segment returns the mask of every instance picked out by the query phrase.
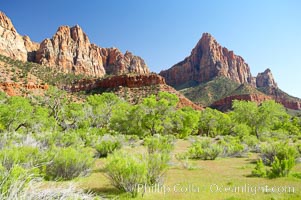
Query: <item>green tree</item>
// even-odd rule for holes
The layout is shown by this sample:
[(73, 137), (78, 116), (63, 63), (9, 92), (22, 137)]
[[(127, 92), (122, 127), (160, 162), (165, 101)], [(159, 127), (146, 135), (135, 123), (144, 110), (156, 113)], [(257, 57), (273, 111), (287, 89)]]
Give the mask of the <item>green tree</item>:
[(176, 107), (178, 100), (178, 98), (174, 95), (169, 93), (163, 92), (159, 92), (158, 97), (154, 96), (156, 95), (152, 95), (149, 97), (145, 98), (140, 106), (141, 106), (141, 108), (144, 112), (144, 114), (142, 118), (142, 126), (145, 130), (147, 135), (148, 134), (152, 135), (159, 134), (169, 134), (172, 129), (172, 114), (176, 111)]
[(226, 135), (230, 133), (231, 125), (231, 120), (229, 116), (217, 110), (212, 109), (210, 108), (206, 108), (206, 109), (202, 111), (200, 115), (199, 126), (199, 133), (207, 136), (214, 137), (217, 135)]
[(121, 102), (123, 103), (118, 104), (114, 110), (112, 111), (112, 115), (110, 121), (110, 128), (114, 130), (123, 134), (128, 134), (128, 128), (129, 124), (128, 123), (130, 118), (130, 112), (133, 106), (126, 102)]
[(258, 138), (262, 132), (270, 130), (277, 124), (287, 117), (288, 114), (285, 111), (284, 107), (274, 101), (264, 101), (259, 107), (255, 102), (239, 101), (235, 100), (233, 103), (233, 110), (231, 114), (232, 119), (236, 122), (248, 125), (251, 129), (253, 134)]
[(62, 113), (67, 102), (67, 94), (66, 92), (55, 87), (50, 87), (45, 94), (45, 96), (42, 100), (42, 104), (47, 108), (50, 110), (50, 116), (54, 117), (55, 120), (60, 124), (62, 116)]
[(31, 116), (31, 120), (29, 120), (29, 127), (31, 132), (39, 133), (40, 132), (47, 131), (51, 131), (51, 132), (55, 130), (57, 126), (57, 124), (53, 116), (49, 116), (49, 110), (46, 108), (41, 106), (35, 105), (37, 106), (34, 106), (32, 115)]
[(79, 128), (85, 119), (85, 114), (83, 106), (81, 103), (68, 103), (70, 104), (66, 105), (62, 114), (62, 126), (64, 126), (64, 129), (77, 128)]
[(87, 99), (88, 107), (85, 109), (88, 114), (91, 121), (91, 126), (101, 128), (108, 128), (110, 124), (110, 122), (113, 112), (115, 109), (122, 101), (119, 97), (112, 93), (102, 93), (104, 94), (89, 96)]
[(173, 134), (178, 134), (176, 135), (180, 138), (184, 138), (189, 135), (194, 134), (196, 134), (198, 130), (198, 126), (200, 115), (198, 111), (196, 111), (189, 107), (185, 107), (181, 109), (179, 109), (177, 110), (172, 117), (173, 129)]
[(17, 131), (21, 128), (23, 127), (28, 128), (30, 120), (31, 120), (31, 115), (33, 111), (33, 108), (28, 100), (22, 97), (14, 96), (9, 98), (8, 98), (6, 102), (2, 104), (0, 104), (0, 119), (2, 126), (4, 126), (6, 130), (10, 131), (9, 132), (13, 131)]

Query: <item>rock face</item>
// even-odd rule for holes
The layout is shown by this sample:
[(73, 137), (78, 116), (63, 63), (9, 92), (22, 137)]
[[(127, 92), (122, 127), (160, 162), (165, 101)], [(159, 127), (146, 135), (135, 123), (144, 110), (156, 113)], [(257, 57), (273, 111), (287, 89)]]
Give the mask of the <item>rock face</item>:
[(65, 73), (71, 73), (88, 75), (93, 76), (101, 77), (105, 74), (105, 70), (103, 67), (103, 63), (102, 58), (100, 55), (101, 49), (94, 45), (91, 45), (87, 35), (83, 33), (82, 29), (78, 26), (70, 28), (67, 26), (60, 26), (55, 35), (50, 39), (46, 39), (41, 43), (39, 48), (36, 53), (36, 62), (42, 64), (47, 65), (53, 67), (57, 67), (61, 71)]
[(82, 80), (76, 83), (69, 87), (64, 88), (68, 91), (73, 92), (98, 90), (108, 92), (113, 92), (120, 97), (128, 100), (129, 102), (136, 103), (140, 102), (142, 99), (152, 94), (157, 95), (161, 91), (168, 92), (176, 95), (179, 99), (178, 107), (180, 108), (188, 106), (194, 109), (199, 110), (204, 109), (200, 106), (195, 104), (173, 88), (167, 85), (166, 84), (164, 78), (154, 73), (144, 75), (122, 75), (109, 77), (101, 80), (97, 79)]
[(167, 84), (172, 85), (170, 86), (178, 87), (192, 81), (197, 83), (201, 83), (209, 81), (218, 76), (225, 76), (238, 83), (248, 83), (255, 86), (255, 81), (250, 72), (249, 66), (242, 57), (236, 55), (231, 51), (217, 43), (217, 42), (209, 33), (204, 33), (199, 41), (193, 50), (192, 49), (191, 55), (169, 69), (164, 71), (160, 71), (160, 75), (166, 79)]
[(28, 36), (22, 36), (18, 34), (11, 21), (4, 13), (0, 11), (0, 54), (4, 55), (17, 60), (35, 62), (53, 67), (55, 67), (63, 72), (68, 73), (80, 74), (97, 77), (102, 77), (107, 74), (112, 75), (118, 75), (130, 73), (141, 74), (146, 74), (150, 73), (149, 69), (143, 59), (127, 51), (124, 55), (118, 48), (102, 48), (90, 43), (89, 38), (78, 25), (70, 28), (69, 26), (60, 26), (57, 31), (51, 39), (46, 39), (40, 44), (31, 41)]
[(34, 62), (35, 62), (36, 52), (39, 48), (40, 44), (32, 41), (31, 40), (28, 36), (23, 36), (23, 39), (25, 47), (27, 51), (27, 61)]
[(116, 48), (106, 48), (108, 49), (103, 48), (102, 50), (102, 54), (101, 55), (104, 61), (104, 67), (106, 71), (107, 74), (114, 75), (129, 74), (127, 73), (141, 74), (145, 75), (150, 73), (149, 69), (143, 59), (138, 56), (133, 55), (132, 53), (128, 51), (124, 54), (118, 49)]
[(46, 84), (43, 85), (34, 83), (32, 82), (26, 83), (28, 84), (13, 82), (6, 82), (4, 83), (0, 83), (0, 91), (2, 91), (6, 93), (7, 95), (12, 96), (25, 96), (28, 94), (23, 92), (24, 90), (32, 92), (35, 94), (42, 93), (47, 90), (48, 90), (48, 85)]
[(273, 87), (277, 88), (278, 87), (277, 84), (274, 79), (272, 73), (270, 69), (266, 69), (264, 72), (260, 73), (259, 72), (256, 78), (256, 85), (258, 88), (263, 87)]
[(78, 82), (69, 87), (67, 86), (65, 89), (71, 92), (87, 91), (102, 88), (100, 89), (116, 88), (120, 87), (137, 88), (147, 86), (165, 84), (165, 82), (164, 78), (156, 74), (152, 73), (151, 74), (143, 75), (128, 75), (130, 74), (124, 75), (114, 76), (102, 79), (90, 79), (86, 80), (86, 79), (81, 80)]
[(80, 27), (77, 25), (73, 27), (63, 26), (59, 28), (54, 36), (50, 39), (46, 39), (40, 44), (40, 48), (37, 50), (35, 62), (50, 66), (57, 66), (62, 72), (69, 73), (82, 74), (97, 77), (102, 77), (106, 74), (112, 75), (117, 75), (129, 73), (148, 74), (149, 70), (147, 66), (143, 60), (129, 52), (123, 54), (116, 48), (102, 48), (90, 43), (89, 39)]
[(36, 44), (31, 42), (31, 40), (27, 37), (23, 38), (22, 36), (18, 34), (11, 21), (4, 13), (0, 11), (0, 54), (4, 55), (11, 58), (16, 59), (23, 61), (27, 61), (27, 54), (37, 48)]
[(225, 98), (219, 100), (213, 103), (210, 107), (223, 111), (227, 111), (227, 110), (231, 109), (232, 105), (232, 101), (234, 100), (238, 100), (249, 101), (255, 102), (259, 104), (267, 100), (271, 100), (272, 98), (266, 95), (256, 94), (243, 94), (241, 95), (237, 95), (229, 96)]

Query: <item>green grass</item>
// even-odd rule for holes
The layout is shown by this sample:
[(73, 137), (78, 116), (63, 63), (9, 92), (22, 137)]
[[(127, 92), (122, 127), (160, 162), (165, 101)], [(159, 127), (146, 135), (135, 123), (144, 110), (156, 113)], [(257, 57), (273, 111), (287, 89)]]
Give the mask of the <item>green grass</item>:
[(237, 88), (230, 94), (231, 96), (234, 95), (251, 94), (255, 94), (264, 95), (264, 94), (253, 87), (247, 84), (242, 84)]
[(232, 93), (235, 89), (239, 87), (239, 84), (225, 77), (218, 77), (206, 83), (201, 84), (197, 86), (191, 87), (184, 89), (180, 90), (181, 93), (189, 99), (194, 102), (200, 103), (201, 105), (208, 106), (212, 104), (214, 102), (222, 98), (227, 96)]
[[(291, 177), (272, 179), (250, 177), (251, 172), (255, 165), (254, 163), (258, 155), (253, 153), (249, 158), (219, 158), (213, 161), (204, 161), (196, 160), (190, 161), (195, 167), (193, 170), (189, 169), (184, 169), (176, 159), (172, 159), (172, 164), (166, 174), (165, 183), (166, 190), (165, 194), (163, 188), (146, 191), (143, 197), (140, 193), (136, 199), (164, 199), (168, 200), (185, 199), (202, 199), (206, 200), (217, 199), (223, 200), (230, 199), (252, 199), (256, 200), (287, 199), (301, 199), (301, 180), (298, 175), (301, 171), (301, 164), (294, 166)], [(94, 192), (101, 196), (112, 198), (127, 199), (129, 198), (127, 194), (121, 193), (111, 185), (109, 180), (105, 175), (102, 169), (105, 161), (105, 159), (98, 159), (92, 174), (90, 176), (76, 179), (76, 182), (83, 188)], [(233, 187), (244, 187), (245, 185), (251, 190), (251, 187), (261, 186), (278, 187), (287, 186), (294, 187), (295, 191), (294, 193), (282, 193), (282, 194), (270, 192), (266, 193), (260, 192), (255, 193), (251, 191), (250, 192), (230, 192), (224, 191), (220, 192), (216, 192), (216, 185), (226, 188)], [(184, 140), (177, 140), (173, 154), (184, 152), (189, 145), (189, 142)], [(130, 149), (130, 151), (134, 151), (141, 152), (142, 148), (141, 146), (136, 149)], [(188, 192), (184, 191), (186, 187), (188, 187)], [(166, 191), (169, 186), (170, 191)], [(184, 190), (181, 192), (181, 187)], [(189, 187), (191, 188), (189, 192)]]

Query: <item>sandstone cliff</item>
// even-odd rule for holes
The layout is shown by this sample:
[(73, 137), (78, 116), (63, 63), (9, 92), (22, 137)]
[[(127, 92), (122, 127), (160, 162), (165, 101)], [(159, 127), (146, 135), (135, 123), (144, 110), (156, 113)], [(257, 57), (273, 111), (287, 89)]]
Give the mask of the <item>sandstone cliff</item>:
[(91, 44), (88, 37), (78, 25), (70, 28), (69, 26), (60, 26), (57, 31), (51, 39), (45, 39), (39, 44), (31, 41), (31, 39), (27, 36), (22, 36), (18, 34), (11, 21), (4, 13), (0, 11), (0, 54), (4, 55), (13, 59), (24, 61), (29, 61), (53, 67), (63, 72), (69, 73), (79, 74), (96, 77), (102, 77), (107, 74), (110, 75), (117, 75), (130, 73), (141, 74), (146, 74), (150, 73), (149, 69), (143, 59), (127, 51), (124, 55), (118, 48), (101, 48), (94, 44)]
[(37, 50), (35, 62), (50, 66), (55, 66), (65, 73), (69, 73), (82, 74), (97, 77), (102, 77), (106, 74), (113, 75), (117, 75), (129, 73), (148, 74), (149, 70), (146, 64), (140, 57), (136, 56), (129, 52), (122, 54), (122, 52), (116, 48), (102, 48), (90, 43), (89, 38), (78, 25), (72, 27), (64, 26), (60, 27), (51, 39), (46, 39), (40, 44), (40, 48)]
[(0, 11), (0, 54), (7, 56), (11, 58), (23, 61), (27, 61), (28, 53), (34, 51), (38, 48), (37, 44), (32, 42), (29, 37), (22, 37), (22, 36), (18, 34), (11, 21), (4, 13)]
[(83, 33), (82, 29), (78, 26), (70, 28), (67, 26), (60, 26), (54, 36), (50, 39), (46, 39), (41, 43), (39, 48), (36, 53), (36, 62), (45, 65), (56, 67), (61, 71), (68, 73), (82, 74), (92, 76), (96, 76), (100, 77), (104, 75), (105, 71), (103, 67), (102, 59), (100, 55), (100, 49), (94, 45), (91, 45), (87, 35)]
[(191, 55), (169, 69), (164, 71), (160, 71), (160, 75), (166, 79), (167, 84), (176, 87), (180, 87), (185, 84), (192, 81), (198, 83), (203, 83), (209, 81), (218, 76), (222, 76), (227, 77), (234, 81), (238, 83), (248, 83), (255, 86), (255, 81), (250, 72), (249, 66), (242, 57), (236, 55), (231, 51), (217, 43), (217, 42), (209, 33), (204, 33), (199, 41), (193, 50), (192, 49)]
[(260, 73), (259, 72), (256, 78), (256, 85), (258, 88), (263, 87), (273, 87), (277, 88), (278, 87), (277, 84), (274, 79), (272, 73), (270, 69), (266, 69), (264, 72)]
[[(43, 94), (47, 89), (48, 91), (48, 85), (46, 84), (39, 84), (32, 82), (26, 83), (8, 82), (1, 82), (0, 85), (0, 90), (10, 96), (26, 96), (31, 93), (35, 95), (39, 95)], [(27, 92), (24, 92), (25, 91)]]
[(165, 82), (164, 78), (156, 74), (152, 73), (151, 74), (143, 75), (131, 75), (129, 74), (125, 75), (113, 76), (102, 79), (84, 79), (77, 82), (72, 85), (68, 86), (65, 87), (66, 90), (71, 92), (88, 91), (95, 89), (106, 89), (122, 87), (133, 88), (137, 88), (147, 86), (165, 84)]
[(217, 109), (221, 111), (226, 111), (232, 108), (232, 102), (233, 100), (250, 101), (255, 102), (259, 104), (267, 100), (271, 100), (272, 98), (266, 95), (262, 94), (242, 94), (240, 95), (235, 95), (229, 96), (225, 98), (219, 100), (213, 103), (210, 107)]

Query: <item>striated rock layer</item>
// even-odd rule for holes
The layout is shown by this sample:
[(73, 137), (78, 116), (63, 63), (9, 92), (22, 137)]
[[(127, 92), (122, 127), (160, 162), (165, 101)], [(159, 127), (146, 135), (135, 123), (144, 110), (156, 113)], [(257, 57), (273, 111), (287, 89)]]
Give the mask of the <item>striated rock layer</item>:
[(87, 91), (100, 88), (102, 89), (122, 87), (126, 87), (130, 88), (148, 86), (154, 85), (165, 84), (165, 82), (164, 78), (156, 74), (152, 73), (153, 74), (141, 75), (124, 75), (114, 76), (102, 79), (84, 79), (79, 81), (71, 86), (66, 86), (65, 89), (71, 92)]
[(232, 101), (235, 100), (250, 101), (255, 102), (259, 104), (263, 102), (263, 101), (270, 100), (273, 98), (266, 95), (256, 94), (243, 94), (241, 95), (235, 95), (229, 96), (225, 98), (219, 100), (213, 103), (210, 107), (223, 111), (227, 111), (227, 110), (231, 109), (232, 105)]
[(157, 94), (161, 91), (168, 92), (176, 95), (179, 99), (178, 107), (181, 108), (187, 106), (191, 107), (194, 109), (200, 110), (204, 109), (200, 106), (195, 104), (173, 88), (167, 85), (166, 84), (164, 78), (156, 74), (152, 73), (145, 75), (126, 75), (114, 76), (99, 80), (100, 79), (96, 79), (82, 80), (76, 83), (71, 86), (65, 88), (66, 90), (71, 92), (88, 91), (113, 92), (119, 96), (133, 103), (139, 103), (143, 98), (148, 96), (152, 94)]
[(0, 83), (0, 91), (5, 92), (7, 95), (12, 96), (26, 96), (26, 93), (22, 92), (24, 90), (32, 92), (35, 94), (40, 94), (49, 89), (47, 84), (38, 84), (31, 82), (25, 84), (25, 83), (10, 82), (6, 82), (4, 83)]
[(249, 66), (245, 62), (243, 58), (234, 54), (233, 51), (230, 51), (226, 48), (219, 45), (215, 39), (208, 33), (204, 33), (199, 41), (193, 50), (192, 49), (191, 55), (169, 69), (164, 71), (160, 71), (160, 75), (166, 79), (166, 83), (174, 87), (178, 87), (192, 81), (197, 83), (201, 83), (209, 81), (218, 76), (225, 76), (238, 83), (248, 83), (255, 86), (255, 81), (250, 72)]

